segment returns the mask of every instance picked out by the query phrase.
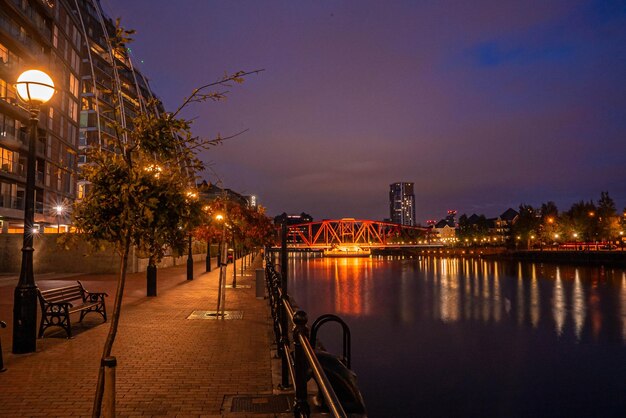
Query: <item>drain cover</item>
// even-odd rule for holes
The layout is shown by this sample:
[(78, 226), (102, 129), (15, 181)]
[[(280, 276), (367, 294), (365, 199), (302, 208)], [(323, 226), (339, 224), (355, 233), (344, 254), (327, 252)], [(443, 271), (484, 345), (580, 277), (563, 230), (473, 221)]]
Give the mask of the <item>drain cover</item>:
[(231, 285), (225, 285), (225, 288), (251, 288), (251, 285), (241, 285), (239, 284), (235, 287), (234, 287)]
[(283, 394), (278, 395), (254, 396), (235, 396), (232, 400), (231, 412), (272, 413), (284, 413), (290, 411), (293, 400), (291, 396)]
[(194, 311), (186, 318), (189, 320), (199, 319), (210, 320), (220, 319), (231, 320), (239, 320), (243, 319), (243, 311), (224, 311), (224, 315), (215, 311)]

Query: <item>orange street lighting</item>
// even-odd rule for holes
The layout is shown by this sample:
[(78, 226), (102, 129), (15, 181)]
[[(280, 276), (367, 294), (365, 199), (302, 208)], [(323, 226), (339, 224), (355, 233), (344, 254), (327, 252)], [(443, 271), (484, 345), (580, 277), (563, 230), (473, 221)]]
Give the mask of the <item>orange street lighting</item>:
[(52, 97), (55, 91), (52, 79), (44, 72), (37, 70), (27, 70), (18, 77), (16, 85), (16, 89), (20, 99), (29, 104), (35, 104), (39, 105), (48, 102)]
[(13, 322), (13, 340), (12, 353), (17, 354), (36, 352), (37, 291), (33, 269), (33, 240), (34, 228), (36, 161), (36, 147), (38, 131), (40, 106), (44, 104), (51, 99), (55, 91), (52, 79), (44, 72), (37, 70), (27, 70), (17, 78), (16, 88), (19, 98), (28, 105), (30, 114), (29, 125), (28, 151), (26, 161), (26, 184), (24, 192), (24, 222), (22, 256), (22, 261), (19, 280), (14, 293)]
[(55, 210), (57, 218), (57, 233), (60, 233), (60, 217), (64, 214), (65, 210), (65, 208), (63, 205), (59, 204), (55, 206)]

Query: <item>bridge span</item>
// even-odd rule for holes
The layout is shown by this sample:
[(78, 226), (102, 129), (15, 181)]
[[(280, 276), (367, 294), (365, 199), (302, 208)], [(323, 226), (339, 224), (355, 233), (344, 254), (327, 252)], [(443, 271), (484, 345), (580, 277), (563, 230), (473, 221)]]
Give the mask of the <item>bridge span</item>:
[(359, 220), (352, 218), (344, 218), (337, 220), (325, 220), (314, 222), (297, 224), (288, 226), (288, 248), (295, 250), (322, 251), (327, 255), (367, 255), (374, 249), (409, 248), (421, 248), (438, 247), (442, 245), (430, 243), (431, 232), (429, 228), (402, 225), (394, 223), (369, 220)]

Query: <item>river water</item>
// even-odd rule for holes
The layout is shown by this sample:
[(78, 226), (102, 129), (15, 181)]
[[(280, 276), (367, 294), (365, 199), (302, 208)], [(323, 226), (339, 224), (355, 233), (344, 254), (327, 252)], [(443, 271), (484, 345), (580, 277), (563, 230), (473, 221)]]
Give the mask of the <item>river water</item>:
[[(617, 269), (435, 257), (409, 258), (378, 257), (366, 258), (296, 258), (290, 258), (289, 291), (300, 307), (309, 313), (309, 324), (322, 313), (336, 313), (349, 324), (352, 334), (352, 362), (370, 417), (626, 417), (626, 271)], [(333, 325), (326, 325), (320, 336), (329, 351), (340, 354), (340, 333)]]

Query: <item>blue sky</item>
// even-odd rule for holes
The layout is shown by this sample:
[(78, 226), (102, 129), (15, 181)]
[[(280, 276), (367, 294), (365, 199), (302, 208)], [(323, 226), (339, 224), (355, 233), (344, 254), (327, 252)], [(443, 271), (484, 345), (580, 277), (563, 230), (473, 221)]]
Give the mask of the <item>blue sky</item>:
[(529, 1), (294, 1), (102, 0), (106, 13), (138, 31), (131, 47), (134, 58), (168, 108), (175, 108), (193, 88), (214, 80), (227, 71), (266, 69), (234, 89), (226, 103), (198, 105), (185, 115), (196, 118), (194, 132), (208, 137), (250, 129), (243, 135), (207, 152), (203, 157), (229, 188), (257, 195), (270, 214), (307, 211), (317, 219), (344, 217), (381, 219), (388, 216), (388, 184), (398, 181), (415, 181), (418, 221), (442, 217), (448, 209), (494, 216), (523, 202), (535, 205), (553, 199), (562, 210), (579, 200), (598, 199), (601, 190), (608, 190), (621, 210), (626, 204), (626, 82), (626, 1), (533, 0)]

